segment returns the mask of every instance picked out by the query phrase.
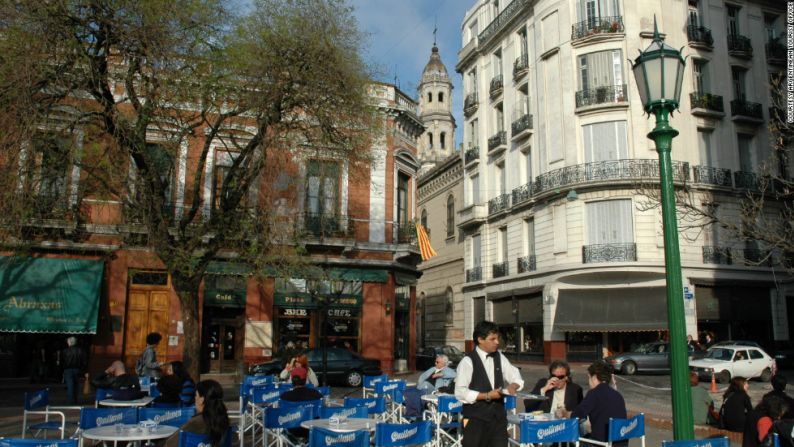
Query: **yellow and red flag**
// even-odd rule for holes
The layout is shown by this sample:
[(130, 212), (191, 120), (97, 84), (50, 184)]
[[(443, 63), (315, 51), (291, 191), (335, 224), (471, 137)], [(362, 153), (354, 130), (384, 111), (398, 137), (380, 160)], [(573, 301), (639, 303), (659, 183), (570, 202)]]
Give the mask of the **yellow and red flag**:
[(426, 261), (433, 257), (437, 255), (436, 251), (432, 247), (430, 243), (430, 239), (424, 227), (420, 224), (416, 222), (416, 227), (419, 247), (421, 255), (422, 260)]

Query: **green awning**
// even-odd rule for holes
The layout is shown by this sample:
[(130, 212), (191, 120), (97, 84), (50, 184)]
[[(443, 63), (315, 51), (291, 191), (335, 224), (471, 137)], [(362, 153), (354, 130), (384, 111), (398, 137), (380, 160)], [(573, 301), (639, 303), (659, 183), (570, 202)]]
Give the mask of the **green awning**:
[(234, 262), (210, 261), (207, 265), (205, 272), (208, 275), (227, 275), (246, 276), (252, 273), (253, 269), (249, 265), (242, 263)]
[(204, 292), (204, 306), (226, 307), (237, 308), (244, 308), (246, 304), (247, 288), (247, 279), (253, 269), (248, 265), (243, 263), (212, 261), (208, 264), (204, 281), (205, 285)]
[(331, 279), (339, 279), (347, 281), (354, 281), (371, 282), (384, 283), (388, 282), (389, 274), (387, 270), (354, 268), (340, 268), (333, 268), (328, 270), (328, 277)]
[(100, 291), (103, 276), (104, 262), (98, 261), (67, 259), (16, 257), (0, 257), (0, 327), (0, 331), (7, 332), (91, 334), (96, 333)]

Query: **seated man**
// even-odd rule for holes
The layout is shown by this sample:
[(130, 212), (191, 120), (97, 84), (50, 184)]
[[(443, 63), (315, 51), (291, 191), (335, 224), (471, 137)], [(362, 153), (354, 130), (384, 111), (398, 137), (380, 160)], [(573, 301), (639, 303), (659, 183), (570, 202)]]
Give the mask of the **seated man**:
[[(456, 376), (456, 372), (447, 366), (449, 361), (446, 355), (441, 354), (436, 356), (435, 361), (435, 366), (430, 368), (420, 375), (417, 382), (417, 389), (424, 390), (430, 392), (437, 391), (449, 386), (454, 380)], [(449, 391), (454, 392), (454, 390)]]
[[(625, 400), (619, 392), (610, 386), (612, 378), (611, 366), (602, 361), (596, 361), (588, 367), (588, 378), (590, 390), (580, 404), (572, 411), (559, 409), (555, 410), (557, 417), (579, 418), (581, 420), (590, 419), (591, 431), (587, 437), (598, 441), (606, 442), (608, 437), (609, 418), (615, 418), (626, 419), (627, 415)], [(628, 447), (628, 440), (612, 444), (615, 446)]]
[(566, 361), (556, 360), (549, 365), (549, 379), (541, 378), (530, 393), (547, 396), (547, 400), (536, 400), (528, 399), (524, 400), (525, 411), (529, 412), (539, 410), (545, 413), (549, 413), (554, 411), (558, 408), (563, 408), (569, 411), (573, 411), (583, 399), (583, 392), (581, 387), (571, 381), (569, 364)]
[[(315, 389), (305, 387), (308, 373), (307, 370), (301, 366), (296, 366), (291, 371), (293, 389), (292, 389), (281, 394), (280, 399), (286, 401), (296, 402), (307, 401), (314, 401), (322, 399), (323, 395)], [(295, 428), (288, 431), (297, 437), (308, 438), (309, 430), (304, 428)]]
[(92, 385), (97, 388), (104, 388), (113, 389), (112, 398), (115, 400), (134, 400), (142, 397), (144, 394), (141, 390), (139, 380), (135, 375), (127, 374), (123, 362), (116, 360), (104, 372), (97, 376), (92, 381)]

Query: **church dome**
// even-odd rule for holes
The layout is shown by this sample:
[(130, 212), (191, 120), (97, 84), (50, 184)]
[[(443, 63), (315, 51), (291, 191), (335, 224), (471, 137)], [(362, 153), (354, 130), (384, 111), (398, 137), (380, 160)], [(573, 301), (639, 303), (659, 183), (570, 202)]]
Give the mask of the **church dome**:
[(448, 77), (448, 73), (446, 68), (442, 61), (437, 47), (433, 46), (430, 58), (424, 69), (422, 76), (423, 80), (429, 77), (439, 75), (446, 78)]

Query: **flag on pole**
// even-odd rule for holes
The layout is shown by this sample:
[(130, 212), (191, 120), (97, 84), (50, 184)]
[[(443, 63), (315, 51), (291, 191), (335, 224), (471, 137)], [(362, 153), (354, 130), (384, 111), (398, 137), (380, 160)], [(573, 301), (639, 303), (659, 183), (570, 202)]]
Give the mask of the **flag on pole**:
[(423, 261), (426, 261), (433, 257), (437, 255), (437, 254), (430, 244), (430, 239), (424, 227), (420, 224), (416, 222), (416, 227), (418, 239), (419, 247), (421, 255)]

